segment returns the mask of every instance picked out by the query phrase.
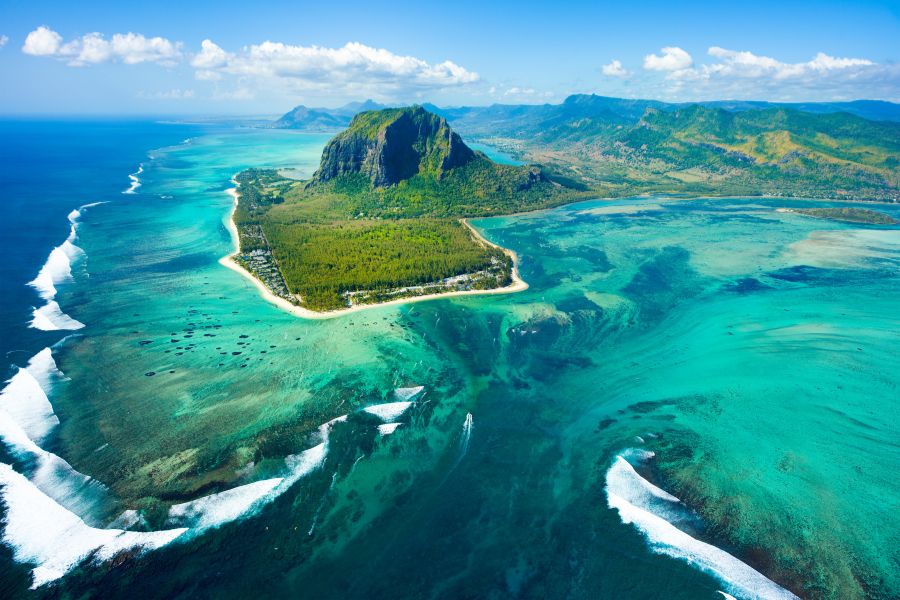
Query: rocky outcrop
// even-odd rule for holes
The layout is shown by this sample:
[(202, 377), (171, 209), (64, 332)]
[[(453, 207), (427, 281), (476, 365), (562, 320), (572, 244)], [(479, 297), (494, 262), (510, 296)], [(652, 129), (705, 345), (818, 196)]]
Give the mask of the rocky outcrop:
[(327, 181), (346, 174), (363, 173), (376, 188), (394, 185), (419, 173), (433, 175), (439, 178), (450, 169), (464, 165), (474, 158), (475, 154), (449, 126), (445, 119), (427, 111), (419, 106), (363, 112), (355, 116), (348, 129), (331, 140), (324, 150), (319, 168), (314, 177), (314, 181)]

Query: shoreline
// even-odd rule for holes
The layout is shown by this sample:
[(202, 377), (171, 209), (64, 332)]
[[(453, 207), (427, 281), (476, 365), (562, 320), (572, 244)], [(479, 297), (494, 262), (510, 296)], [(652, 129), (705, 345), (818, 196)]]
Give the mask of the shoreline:
[[(518, 255), (512, 250), (496, 245), (485, 238), (465, 219), (460, 219), (461, 223), (470, 231), (477, 242), (503, 251), (512, 261), (511, 284), (504, 287), (485, 290), (465, 290), (433, 293), (368, 304), (360, 304), (332, 311), (315, 311), (295, 305), (274, 294), (256, 277), (237, 263), (233, 258), (239, 253), (239, 234), (233, 218), (238, 202), (237, 187), (226, 190), (227, 194), (233, 198), (232, 207), (223, 222), (231, 235), (235, 250), (218, 260), (219, 264), (239, 274), (252, 282), (263, 299), (283, 310), (297, 317), (313, 320), (330, 319), (373, 308), (461, 296), (507, 294), (528, 290), (528, 284), (520, 277), (518, 269)], [(237, 182), (232, 178), (231, 182), (236, 186)]]

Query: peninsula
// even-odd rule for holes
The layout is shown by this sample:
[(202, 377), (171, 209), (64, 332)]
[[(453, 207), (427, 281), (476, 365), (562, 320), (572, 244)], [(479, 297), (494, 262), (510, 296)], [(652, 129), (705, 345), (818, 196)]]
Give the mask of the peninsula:
[(225, 263), (252, 276), (270, 300), (303, 317), (331, 316), (370, 305), (456, 294), (501, 293), (517, 291), (527, 287), (517, 274), (515, 254), (486, 241), (465, 219), (501, 215), (556, 206), (584, 196), (586, 192), (565, 180), (557, 180), (538, 165), (513, 166), (497, 164), (467, 146), (442, 118), (418, 106), (362, 112), (354, 117), (348, 128), (333, 138), (323, 151), (319, 168), (309, 181), (291, 180), (272, 169), (249, 169), (236, 175), (235, 207), (232, 217), (239, 248)]

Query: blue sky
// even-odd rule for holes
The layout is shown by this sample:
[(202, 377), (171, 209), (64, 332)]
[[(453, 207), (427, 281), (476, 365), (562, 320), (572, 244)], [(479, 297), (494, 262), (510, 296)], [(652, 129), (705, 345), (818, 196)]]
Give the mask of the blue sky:
[(0, 0), (0, 69), (5, 83), (0, 90), (0, 114), (277, 114), (296, 104), (332, 106), (369, 97), (388, 102), (434, 102), (442, 105), (556, 102), (575, 92), (681, 101), (702, 99), (833, 100), (872, 98), (900, 101), (900, 2), (564, 2), (388, 2), (266, 2), (254, 7), (248, 3), (195, 1), (133, 3)]

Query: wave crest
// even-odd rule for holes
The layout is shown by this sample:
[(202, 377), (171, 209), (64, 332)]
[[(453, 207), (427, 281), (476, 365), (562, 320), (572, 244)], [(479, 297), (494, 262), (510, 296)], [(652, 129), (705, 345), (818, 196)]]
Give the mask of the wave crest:
[[(629, 461), (622, 455), (618, 455), (606, 475), (606, 490), (609, 507), (617, 510), (623, 523), (633, 525), (645, 536), (652, 551), (682, 560), (720, 580), (728, 591), (740, 598), (774, 600), (799, 600), (797, 596), (783, 588), (732, 555), (714, 546), (693, 537), (676, 527), (673, 523), (693, 518), (690, 512), (679, 499), (640, 476)], [(624, 453), (634, 460), (645, 461), (654, 455), (649, 452), (632, 449)]]

